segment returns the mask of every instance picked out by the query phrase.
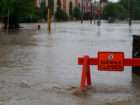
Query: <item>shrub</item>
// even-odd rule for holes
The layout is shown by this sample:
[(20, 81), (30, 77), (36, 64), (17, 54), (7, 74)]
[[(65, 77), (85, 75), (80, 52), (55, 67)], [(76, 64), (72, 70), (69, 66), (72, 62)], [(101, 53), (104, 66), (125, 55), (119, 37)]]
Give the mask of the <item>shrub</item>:
[(55, 14), (55, 18), (58, 20), (67, 20), (68, 18), (67, 14), (60, 8), (57, 8), (57, 10)]
[(74, 16), (76, 19), (80, 19), (81, 17), (80, 8), (76, 7), (74, 9)]
[[(48, 7), (44, 7), (46, 8), (42, 9), (43, 13), (43, 17), (44, 19), (48, 19)], [(50, 8), (50, 18), (52, 18), (53, 12), (52, 8), (51, 10)]]
[(23, 16), (25, 17), (20, 17), (20, 20), (18, 21), (23, 22), (31, 22), (31, 18), (32, 20), (32, 22), (36, 22), (40, 20), (43, 16), (43, 13), (41, 9), (37, 7), (34, 7), (32, 11), (32, 14), (28, 15)]

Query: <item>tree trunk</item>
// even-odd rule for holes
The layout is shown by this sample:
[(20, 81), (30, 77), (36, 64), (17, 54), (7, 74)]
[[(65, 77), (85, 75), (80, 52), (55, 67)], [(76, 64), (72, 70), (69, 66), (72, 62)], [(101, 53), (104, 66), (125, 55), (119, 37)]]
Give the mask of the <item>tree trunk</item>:
[(8, 17), (5, 17), (4, 22), (4, 28), (19, 28), (19, 25), (17, 21), (17, 17), (15, 16), (10, 16), (9, 19), (9, 23), (8, 21)]

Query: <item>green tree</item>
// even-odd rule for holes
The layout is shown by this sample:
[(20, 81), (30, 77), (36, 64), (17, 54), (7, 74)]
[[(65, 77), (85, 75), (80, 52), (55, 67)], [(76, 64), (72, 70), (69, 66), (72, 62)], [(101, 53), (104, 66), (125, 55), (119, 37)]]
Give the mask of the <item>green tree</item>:
[[(45, 7), (43, 10), (43, 17), (44, 19), (48, 19), (47, 15), (48, 13), (48, 7)], [(50, 9), (51, 15), (50, 13), (51, 18), (50, 16), (51, 19), (52, 15), (53, 14), (52, 9)]]
[(73, 14), (73, 5), (71, 1), (70, 0), (69, 7), (69, 15), (72, 16)]
[(57, 11), (55, 13), (55, 17), (57, 20), (58, 21), (63, 20), (63, 21), (68, 19), (68, 17), (66, 13), (61, 9), (61, 1), (59, 0), (57, 0)]
[(129, 15), (129, 9), (131, 4), (132, 6), (132, 16), (136, 19), (140, 19), (140, 13), (139, 15), (140, 7), (140, 0), (132, 0), (132, 2), (133, 3), (129, 4), (129, 0), (119, 0), (118, 4), (119, 2), (120, 6), (121, 4), (127, 11)]
[(67, 20), (68, 18), (67, 14), (60, 8), (58, 8), (55, 14), (55, 18), (59, 21), (60, 20)]
[(54, 0), (48, 0), (48, 7), (50, 8), (51, 12), (52, 15), (54, 12)]
[(45, 8), (45, 0), (41, 0), (40, 6), (42, 10)]
[(48, 11), (48, 7), (45, 7), (43, 10), (43, 18), (45, 19), (49, 18), (47, 17)]
[[(21, 16), (22, 17), (23, 17), (32, 13), (34, 6), (34, 0), (1, 0), (0, 3), (0, 9), (1, 13), (0, 11), (0, 16), (6, 16), (7, 18), (8, 14), (8, 10), (10, 14), (10, 21), (9, 23), (11, 24), (9, 24), (11, 28), (16, 27), (18, 27), (18, 24), (17, 24)], [(5, 27), (7, 26), (7, 22), (5, 20)]]
[(80, 19), (81, 15), (80, 10), (80, 8), (76, 7), (74, 9), (74, 14), (73, 14), (76, 19)]
[(118, 4), (122, 5), (128, 12), (128, 5), (129, 7), (128, 3), (129, 4), (128, 0), (119, 0), (118, 3)]
[(43, 12), (41, 8), (35, 7), (34, 6), (32, 13), (22, 16), (24, 17), (19, 17), (18, 22), (36, 22), (42, 18), (43, 16)]
[(118, 18), (119, 19), (123, 19), (127, 17), (127, 12), (125, 8), (121, 5), (117, 3), (109, 2), (103, 9), (103, 15), (101, 16), (105, 19), (108, 19), (110, 17)]
[(57, 8), (61, 8), (61, 0), (57, 0)]

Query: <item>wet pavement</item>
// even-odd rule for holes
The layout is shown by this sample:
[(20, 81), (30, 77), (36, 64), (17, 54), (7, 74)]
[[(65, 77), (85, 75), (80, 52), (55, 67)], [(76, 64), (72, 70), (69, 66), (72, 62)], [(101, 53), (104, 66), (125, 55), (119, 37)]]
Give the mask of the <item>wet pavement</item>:
[(51, 29), (53, 30), (48, 35), (47, 28), (47, 24), (44, 23), (40, 23), (41, 27), (41, 30), (37, 30), (37, 23), (33, 24), (21, 24), (23, 28), (16, 30), (9, 30), (7, 31), (0, 29), (0, 105), (140, 105), (140, 77), (136, 75), (132, 74), (131, 67), (125, 67), (125, 72), (100, 72), (97, 70), (97, 66), (91, 66), (91, 72), (92, 84), (93, 88), (87, 89), (85, 94), (79, 95), (73, 95), (73, 91), (80, 87), (81, 75), (82, 70), (82, 66), (77, 65), (77, 58), (85, 55), (89, 55), (91, 57), (97, 57), (97, 51), (120, 51), (125, 52), (125, 58), (132, 58), (132, 35), (140, 34), (140, 24), (134, 24), (130, 27), (125, 23), (119, 23), (113, 24), (103, 23), (99, 29), (96, 25), (85, 22), (81, 26), (80, 22), (67, 22), (65, 23), (52, 23)]

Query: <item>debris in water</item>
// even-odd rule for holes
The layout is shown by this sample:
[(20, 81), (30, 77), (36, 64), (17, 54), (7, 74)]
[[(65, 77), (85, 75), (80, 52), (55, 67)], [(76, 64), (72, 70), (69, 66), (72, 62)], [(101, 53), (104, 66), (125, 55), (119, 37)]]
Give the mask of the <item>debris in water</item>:
[(51, 88), (61, 90), (61, 88), (56, 86), (54, 86)]
[(24, 88), (30, 88), (30, 85), (28, 83), (22, 82), (19, 84), (19, 87)]
[(5, 87), (6, 83), (4, 80), (0, 80), (0, 90)]
[(109, 103), (108, 103), (105, 105), (113, 105)]
[(85, 89), (78, 88), (73, 91), (73, 95), (79, 96), (88, 95), (88, 91)]
[(3, 80), (0, 80), (0, 83), (7, 83)]
[(78, 88), (74, 86), (70, 86), (72, 87), (66, 88), (66, 90), (71, 90), (76, 89)]
[(87, 86), (86, 89), (88, 90), (92, 90), (93, 88), (93, 86)]

